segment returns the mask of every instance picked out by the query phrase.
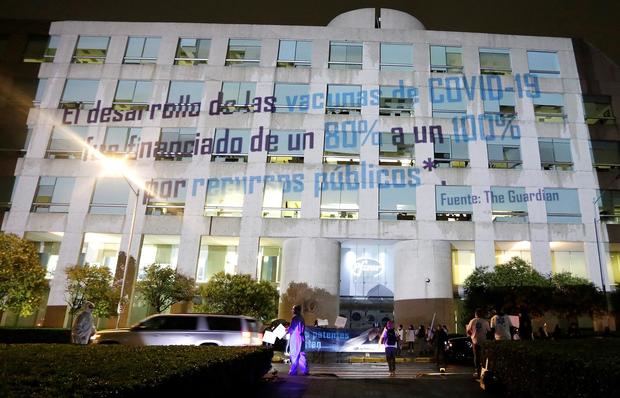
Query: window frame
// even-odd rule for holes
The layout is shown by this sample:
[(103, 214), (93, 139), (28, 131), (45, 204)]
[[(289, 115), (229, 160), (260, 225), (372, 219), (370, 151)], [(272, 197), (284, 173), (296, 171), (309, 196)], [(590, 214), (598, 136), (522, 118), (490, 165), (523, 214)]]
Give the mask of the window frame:
[[(430, 54), (429, 58), (430, 62), (430, 73), (444, 73), (461, 74), (464, 72), (463, 51), (462, 46), (438, 45), (429, 45), (429, 50)], [(433, 64), (433, 48), (443, 48), (443, 56), (446, 60), (446, 64)], [(460, 54), (460, 65), (450, 65), (448, 62), (448, 54)], [(460, 50), (457, 52), (448, 52), (448, 49), (454, 50), (455, 48)]]
[[(312, 40), (296, 40), (280, 39), (278, 46), (278, 54), (276, 64), (277, 67), (282, 67), (305, 68), (311, 68), (312, 44)], [(295, 42), (295, 54), (293, 60), (288, 60), (281, 58), (281, 51), (283, 42)], [(309, 43), (310, 47), (310, 60), (297, 60), (298, 50), (298, 44), (301, 43)]]
[[(491, 169), (522, 169), (523, 161), (521, 151), (521, 145), (520, 138), (504, 137), (496, 137), (496, 140), (487, 140), (488, 168)], [(491, 147), (500, 147), (503, 158), (501, 159), (491, 159)], [(507, 149), (518, 149), (519, 159), (507, 159)], [(518, 144), (514, 142), (518, 140)]]
[[(329, 46), (328, 69), (363, 70), (363, 42), (355, 41), (348, 41), (330, 41)], [(334, 55), (333, 53), (334, 47), (345, 47), (344, 54), (345, 52), (345, 61), (335, 61), (332, 59)], [(348, 60), (349, 56), (349, 52), (350, 48), (361, 48), (361, 53), (358, 61), (352, 61)]]
[[(178, 41), (174, 59), (173, 64), (183, 66), (193, 65), (208, 64), (208, 61), (211, 49), (211, 39), (199, 38), (190, 38), (180, 37)], [(194, 48), (196, 48), (196, 55), (198, 55), (199, 49), (203, 47), (201, 47), (203, 41), (208, 42), (207, 58), (187, 57), (181, 57), (181, 52), (184, 47), (182, 47), (182, 40), (194, 40), (195, 42)]]
[[(512, 75), (512, 66), (510, 54), (510, 50), (501, 48), (494, 48), (480, 47), (478, 51), (479, 55), (480, 73), (481, 75), (486, 74), (508, 76)], [(499, 54), (503, 54), (507, 55), (509, 68), (494, 67), (492, 66), (483, 67), (482, 63), (482, 53)]]
[[(437, 167), (458, 168), (465, 168), (469, 167), (471, 161), (471, 157), (469, 153), (468, 141), (461, 139), (456, 136), (447, 136), (443, 136), (444, 143), (439, 142), (439, 144), (444, 144), (448, 139), (450, 152), (438, 152), (436, 147), (440, 137), (436, 136), (433, 142), (433, 147), (434, 159), (437, 163)], [(454, 155), (456, 151), (453, 145), (464, 145), (467, 151), (467, 158), (459, 157), (455, 157)], [(448, 154), (450, 157), (439, 156), (437, 154)]]
[[(157, 64), (158, 56), (161, 49), (161, 36), (128, 36), (125, 50), (122, 63), (125, 64)], [(128, 56), (127, 52), (129, 49), (131, 39), (142, 39), (141, 50), (139, 56)], [(144, 55), (145, 49), (149, 40), (157, 40), (157, 55), (154, 57), (145, 57)]]
[[(360, 183), (338, 183), (322, 182), (321, 185), (320, 210), (320, 219), (334, 219), (351, 221), (359, 219), (359, 193)], [(345, 185), (355, 185), (357, 189), (351, 190), (346, 188), (346, 191), (356, 191), (356, 207), (343, 207), (343, 193)], [(338, 206), (335, 208), (324, 206), (324, 195), (326, 192), (331, 193), (338, 192)], [(327, 185), (333, 186), (340, 185), (339, 189), (335, 190), (330, 188), (328, 189), (323, 188)]]
[[(80, 64), (104, 64), (106, 59), (110, 43), (110, 36), (97, 36), (79, 35), (76, 43), (72, 57), (71, 63)], [(106, 46), (102, 56), (94, 56), (78, 55), (78, 51), (85, 51), (102, 50), (95, 48), (80, 48), (80, 42), (83, 38), (86, 39), (92, 39), (103, 38), (107, 39), (106, 42)]]
[[(541, 163), (541, 168), (544, 170), (551, 170), (572, 171), (574, 164), (572, 158), (571, 139), (552, 138), (540, 137), (538, 139), (539, 151)], [(561, 144), (565, 145), (568, 144), (568, 153), (571, 159), (570, 162), (560, 161), (556, 161), (556, 146)], [(541, 145), (541, 144), (545, 143), (551, 143), (551, 151), (553, 156), (552, 160), (543, 160), (543, 151)]]
[[(225, 66), (260, 66), (260, 58), (262, 50), (262, 43), (260, 39), (240, 38), (229, 38), (228, 43), (227, 51), (225, 61)], [(230, 56), (232, 55), (231, 51), (240, 51), (238, 50), (233, 50), (230, 46), (241, 47), (245, 47), (244, 54), (244, 58), (234, 58)], [(245, 57), (245, 53), (248, 53), (248, 48), (258, 48), (258, 58), (254, 59), (248, 58), (247, 60)], [(233, 41), (241, 43), (242, 42), (255, 42), (259, 45), (241, 44), (233, 44)]]

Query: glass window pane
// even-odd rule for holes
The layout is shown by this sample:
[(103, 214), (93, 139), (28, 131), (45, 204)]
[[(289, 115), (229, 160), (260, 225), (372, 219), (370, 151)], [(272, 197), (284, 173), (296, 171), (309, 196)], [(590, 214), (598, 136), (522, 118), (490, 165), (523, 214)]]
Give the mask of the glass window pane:
[[(204, 83), (199, 81), (171, 81), (167, 101), (170, 102), (177, 103), (181, 100), (181, 96), (185, 96), (185, 102), (191, 102), (200, 101), (202, 97)], [(189, 94), (189, 101), (187, 101), (187, 97)]]
[[(527, 212), (527, 202), (523, 200), (523, 196), (525, 193), (525, 188), (521, 187), (491, 187), (492, 197), (491, 195), (492, 209), (494, 211), (500, 211)], [(501, 201), (503, 197), (503, 204)]]
[(561, 140), (557, 139), (559, 140), (554, 140), (554, 152), (555, 160), (559, 162), (572, 162), (572, 159), (570, 145), (570, 140), (566, 139), (567, 140)]
[(119, 80), (118, 83), (115, 97), (113, 101), (124, 102), (132, 102), (135, 88), (137, 82), (133, 80)]
[[(118, 178), (106, 177), (97, 179), (91, 202), (92, 205), (127, 205), (128, 201), (130, 188), (127, 182), (124, 178)], [(125, 208), (122, 208), (122, 214), (125, 214)]]
[(552, 52), (529, 51), (527, 52), (528, 60), (528, 64), (530, 72), (533, 73), (537, 72), (542, 73), (547, 73), (556, 74), (560, 72), (560, 69), (557, 54)]
[(91, 103), (95, 101), (99, 82), (98, 80), (86, 80), (68, 79), (66, 82), (62, 98), (62, 102), (84, 102)]
[(560, 214), (571, 214), (580, 215), (580, 209), (577, 189), (546, 188), (544, 190), (547, 213)]
[(407, 185), (379, 185), (379, 211), (416, 211), (416, 187)]
[(431, 65), (443, 66), (447, 65), (446, 51), (445, 47), (441, 46), (430, 46), (430, 53)]
[(305, 61), (309, 62), (311, 61), (311, 57), (312, 43), (308, 41), (297, 41), (295, 57), (296, 62), (297, 61)]
[(143, 54), (142, 56), (145, 58), (157, 58), (159, 50), (160, 40), (162, 39), (158, 38), (151, 37), (147, 38), (146, 37)]
[(304, 131), (302, 130), (271, 130), (269, 135), (278, 137), (277, 145), (277, 149), (268, 151), (270, 155), (279, 155), (302, 156), (304, 155), (303, 137)]
[(495, 49), (485, 49), (481, 48), (479, 53), (480, 59), (480, 65), (481, 69), (502, 70), (511, 70), (509, 50)]
[(472, 212), (471, 190), (471, 186), (436, 186), (436, 212), (459, 213), (468, 213)]
[(138, 58), (142, 57), (142, 53), (144, 45), (145, 38), (141, 37), (129, 37), (126, 52), (126, 56), (129, 57)]
[(279, 49), (278, 60), (287, 61), (295, 61), (296, 45), (296, 41), (290, 40), (280, 40)]
[(408, 44), (393, 44), (381, 43), (381, 64), (388, 64), (413, 65), (413, 46)]
[(533, 103), (536, 105), (546, 105), (563, 106), (563, 94), (559, 93), (543, 93), (541, 92), (539, 97), (533, 99)]
[(338, 85), (330, 84), (328, 87), (328, 92), (327, 107), (361, 107), (361, 86), (357, 85)]
[(84, 36), (80, 36), (78, 41), (77, 48), (82, 49), (98, 50), (102, 50), (104, 55), (108, 47), (109, 37), (102, 37)]

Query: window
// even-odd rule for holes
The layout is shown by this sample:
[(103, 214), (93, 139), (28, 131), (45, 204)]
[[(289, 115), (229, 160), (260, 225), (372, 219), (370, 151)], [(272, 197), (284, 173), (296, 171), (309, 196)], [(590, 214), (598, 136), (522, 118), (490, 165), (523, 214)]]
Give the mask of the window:
[(605, 124), (616, 125), (616, 120), (614, 114), (610, 96), (587, 96), (583, 95), (583, 100), (586, 123), (590, 125), (598, 124), (607, 125)]
[(109, 41), (109, 37), (79, 36), (72, 61), (74, 63), (102, 64), (105, 62)]
[(300, 130), (270, 130), (270, 136), (277, 136), (277, 144), (269, 147), (268, 152), (268, 163), (304, 163), (304, 150), (306, 147), (311, 148), (313, 147), (313, 134)]
[(573, 169), (573, 165), (570, 146), (570, 139), (565, 139), (539, 138), (539, 150), (542, 168), (545, 170), (563, 170), (565, 171)]
[(616, 289), (620, 282), (620, 251), (618, 251), (618, 245), (612, 244), (610, 248), (609, 257), (609, 265), (611, 269), (611, 275), (614, 284), (616, 284)]
[(459, 87), (443, 88), (431, 87), (432, 117), (435, 118), (447, 118), (452, 119), (458, 116), (465, 116), (467, 109), (467, 96), (464, 89), (460, 87), (462, 83), (459, 83)]
[(491, 191), (484, 191), (486, 201), (492, 203), (492, 218), (493, 222), (528, 223), (528, 213), (527, 204), (529, 197), (526, 197), (525, 188), (519, 187), (491, 187)]
[(471, 186), (445, 186), (435, 186), (436, 206), (436, 220), (441, 221), (471, 221), (473, 209), (472, 207), (473, 199), (471, 192)]
[(379, 184), (379, 219), (386, 220), (415, 220), (416, 214), (416, 187), (403, 184)]
[(187, 181), (182, 179), (170, 180), (171, 179), (157, 180), (148, 181), (145, 191), (147, 195), (146, 215), (169, 215), (182, 216), (184, 212), (184, 208), (186, 197), (186, 189)]
[(443, 143), (440, 136), (436, 136), (434, 140), (434, 158), (437, 162), (437, 167), (442, 167), (459, 168), (468, 167), (470, 161), (467, 142), (452, 136), (443, 136)]
[(39, 79), (38, 82), (33, 103), (34, 106), (40, 106), (41, 101), (43, 97), (47, 84), (47, 79)]
[(463, 286), (466, 279), (476, 270), (475, 261), (475, 251), (463, 248), (463, 249), (452, 246), (451, 254), (452, 262), (452, 278), (458, 294), (458, 288)]
[(330, 51), (328, 67), (331, 69), (362, 69), (362, 60), (363, 48), (362, 43), (356, 42), (330, 42)]
[(41, 63), (45, 61), (46, 48), (48, 44), (49, 38), (48, 36), (37, 35), (33, 35), (28, 37), (28, 39), (24, 53), (23, 60), (24, 63)]
[(242, 111), (247, 112), (253, 111), (254, 109), (252, 102), (255, 93), (256, 83), (244, 82), (222, 82), (222, 91), (223, 95), (222, 102), (225, 113), (238, 112)]
[(144, 235), (139, 256), (139, 266), (137, 279), (140, 280), (144, 279), (145, 275), (144, 269), (153, 264), (159, 264), (159, 265), (171, 268), (176, 269), (179, 251), (180, 236), (176, 235)]
[(395, 134), (391, 133), (380, 133), (379, 154), (379, 165), (404, 166), (415, 166), (415, 153), (414, 134)]
[(577, 189), (545, 188), (543, 193), (543, 197), (546, 203), (547, 219), (549, 223), (581, 223), (581, 217), (578, 193)]
[(237, 332), (241, 330), (240, 318), (224, 317), (211, 316), (207, 317), (209, 330), (220, 331), (233, 331)]
[(327, 99), (326, 114), (361, 114), (361, 85), (345, 85), (327, 84)]
[(261, 43), (260, 40), (242, 39), (230, 39), (226, 59), (225, 65), (242, 66), (258, 66), (260, 62)]
[(409, 44), (398, 44), (380, 43), (380, 70), (406, 71), (413, 71), (413, 46)]
[(113, 102), (113, 108), (120, 111), (135, 110), (147, 110), (149, 106), (148, 104), (150, 100), (152, 92), (152, 81), (120, 80), (119, 79), (117, 86), (116, 93)]
[(559, 93), (540, 93), (539, 97), (533, 99), (535, 118), (536, 122), (563, 122), (565, 117), (563, 110), (563, 95)]
[(483, 105), (484, 113), (488, 115), (496, 115), (503, 118), (514, 118), (516, 115), (515, 100), (514, 93), (505, 91), (501, 92), (494, 90), (486, 90), (486, 97), (483, 101)]
[(71, 177), (45, 177), (41, 176), (39, 179), (32, 206), (31, 212), (42, 213), (68, 213), (69, 207), (71, 200), (71, 196), (73, 189), (75, 178)]
[(169, 103), (177, 103), (175, 104), (183, 103), (200, 102), (202, 98), (204, 82), (200, 81), (171, 81), (170, 83), (167, 101)]
[(161, 39), (158, 37), (129, 37), (125, 54), (123, 61), (124, 64), (147, 64), (156, 63)]
[(280, 278), (280, 263), (282, 251), (281, 247), (275, 246), (271, 246), (273, 243), (269, 242), (270, 246), (267, 246), (265, 241), (261, 239), (259, 244), (258, 269), (258, 280), (270, 282), (272, 285), (278, 286)]
[(46, 270), (46, 279), (53, 279), (54, 274), (59, 260), (59, 253), (64, 233), (62, 232), (26, 232), (23, 237), (34, 244), (38, 254), (41, 266)]
[(55, 56), (60, 40), (60, 36), (59, 36), (54, 35), (49, 37), (49, 40), (46, 48), (43, 55), (43, 62), (53, 62), (55, 58)]
[(604, 141), (592, 140), (590, 142), (594, 169), (595, 168), (600, 171), (612, 169), (620, 167), (620, 142), (616, 141)]
[(175, 160), (179, 161), (184, 160), (191, 160), (193, 153), (194, 143), (196, 136), (196, 128), (177, 128), (162, 128), (159, 140), (159, 145), (156, 154), (156, 160)]
[(201, 239), (198, 263), (196, 275), (196, 283), (206, 283), (214, 275), (219, 272), (234, 273), (237, 266), (237, 250), (239, 238), (202, 236)]
[(106, 177), (97, 179), (91, 200), (89, 214), (118, 215), (125, 215), (128, 202), (130, 188), (128, 182), (123, 178), (116, 178)]
[(0, 176), (0, 209), (6, 210), (10, 209), (14, 193), (18, 178), (14, 176)]
[(603, 190), (600, 192), (601, 198), (598, 203), (599, 209), (600, 220), (607, 223), (620, 224), (620, 190)]
[(531, 246), (530, 242), (526, 241), (505, 241), (501, 242), (497, 241), (495, 243), (495, 261), (496, 265), (503, 264), (508, 262), (514, 257), (518, 257), (531, 264)]
[(328, 132), (326, 127), (326, 131), (324, 145), (324, 155), (323, 159), (324, 163), (337, 164), (359, 164), (360, 160), (360, 146), (361, 134), (356, 128), (352, 131), (344, 131)]
[(274, 94), (276, 98), (275, 107), (277, 112), (307, 112), (309, 107), (309, 84), (303, 84), (281, 83), (275, 83)]
[(208, 62), (211, 40), (206, 39), (180, 38), (178, 44), (174, 61), (174, 65), (188, 65), (207, 64)]
[(309, 41), (281, 40), (280, 39), (277, 66), (280, 67), (286, 67), (307, 68), (311, 67), (311, 59), (312, 43)]
[(349, 220), (358, 219), (359, 213), (359, 183), (337, 183), (321, 182), (321, 212), (320, 217), (323, 219), (342, 219)]
[(296, 192), (293, 188), (291, 181), (281, 182), (270, 181), (265, 183), (263, 200), (262, 217), (267, 218), (299, 218), (302, 200), (302, 192)]
[(87, 141), (88, 127), (84, 126), (74, 126), (68, 127), (64, 126), (62, 127), (55, 127), (53, 128), (48, 148), (45, 157), (49, 159), (81, 159), (88, 146)]
[(510, 52), (508, 49), (501, 49), (479, 48), (480, 70), (480, 74), (509, 75), (511, 74)]
[[(565, 272), (569, 272), (574, 276), (588, 279), (588, 275), (586, 269), (586, 263), (585, 256), (583, 251), (567, 251), (551, 250), (552, 272), (554, 274)], [(565, 243), (563, 242), (551, 242), (552, 246), (555, 243)], [(565, 242), (569, 245), (571, 243)]]
[(413, 116), (414, 112), (414, 103), (416, 102), (417, 94), (416, 90), (414, 88), (401, 86), (380, 86), (380, 101), (379, 114), (382, 116)]
[(489, 168), (514, 169), (521, 169), (522, 165), (520, 146), (520, 139), (506, 136), (501, 139), (497, 138), (491, 141), (487, 141), (487, 145)]
[(214, 144), (213, 154), (211, 158), (211, 162), (247, 162), (248, 158), (250, 138), (251, 133), (249, 129), (238, 129), (216, 128), (213, 142)]
[(89, 80), (67, 79), (65, 85), (63, 93), (60, 101), (59, 108), (64, 109), (89, 109), (94, 105), (99, 84), (99, 80)]
[(560, 77), (560, 68), (557, 53), (553, 52), (537, 51), (527, 51), (529, 73), (539, 77)]
[(205, 210), (205, 216), (212, 217), (241, 217), (243, 208), (244, 192), (243, 184), (239, 181), (235, 181), (231, 178), (220, 178), (216, 179), (208, 179), (207, 188)]
[(101, 151), (103, 153), (108, 157), (116, 155), (135, 159), (137, 155), (141, 133), (141, 128), (121, 127), (107, 127), (106, 133)]
[(462, 47), (456, 47), (436, 46), (430, 45), (430, 60), (431, 64), (430, 66), (431, 72), (448, 73), (462, 73), (463, 69), (462, 51)]

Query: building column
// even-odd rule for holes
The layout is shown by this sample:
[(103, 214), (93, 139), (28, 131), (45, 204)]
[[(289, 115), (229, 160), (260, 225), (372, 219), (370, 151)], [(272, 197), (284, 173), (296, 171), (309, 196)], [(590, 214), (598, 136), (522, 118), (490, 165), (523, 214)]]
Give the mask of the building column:
[[(282, 265), (280, 286), (281, 292), (279, 311), (279, 318), (290, 319), (292, 306), (296, 304), (302, 305), (306, 323), (312, 323), (316, 318), (327, 319), (332, 325), (339, 313), (340, 265), (340, 241), (320, 238), (294, 238), (285, 240), (282, 247)], [(291, 282), (308, 284), (309, 290), (299, 289), (291, 294), (287, 294), (287, 290)]]
[(454, 318), (451, 259), (451, 247), (449, 241), (405, 241), (394, 244), (395, 281), (394, 310), (395, 321), (399, 324), (420, 324), (429, 325), (435, 313), (435, 324), (451, 324)]

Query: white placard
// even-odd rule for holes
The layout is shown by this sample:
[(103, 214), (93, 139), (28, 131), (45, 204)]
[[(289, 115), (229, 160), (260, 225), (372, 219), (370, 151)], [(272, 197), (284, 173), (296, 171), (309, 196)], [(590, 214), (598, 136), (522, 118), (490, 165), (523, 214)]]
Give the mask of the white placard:
[(277, 338), (283, 338), (286, 334), (286, 328), (281, 324), (280, 323), (273, 332)]
[(276, 335), (273, 332), (269, 331), (265, 331), (263, 337), (262, 341), (265, 343), (271, 344), (275, 344), (276, 339)]
[(338, 328), (344, 328), (346, 324), (347, 320), (347, 318), (345, 317), (338, 316), (335, 321), (335, 327)]
[(320, 326), (326, 326), (326, 328), (329, 324), (327, 319), (317, 319), (317, 325)]

